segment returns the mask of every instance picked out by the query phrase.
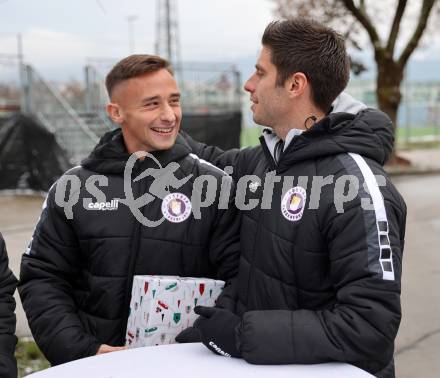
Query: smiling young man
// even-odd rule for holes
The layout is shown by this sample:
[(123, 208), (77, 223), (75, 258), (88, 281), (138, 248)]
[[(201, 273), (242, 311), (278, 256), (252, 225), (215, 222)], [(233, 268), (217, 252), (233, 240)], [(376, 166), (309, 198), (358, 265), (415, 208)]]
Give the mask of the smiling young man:
[[(109, 116), (121, 127), (106, 134), (81, 166), (71, 169), (53, 185), (44, 204), (41, 216), (28, 249), (22, 260), (19, 291), (35, 341), (52, 364), (58, 364), (84, 357), (123, 349), (133, 277), (140, 274), (203, 277), (227, 280), (237, 274), (239, 254), (238, 245), (239, 218), (233, 206), (219, 208), (219, 195), (215, 196), (212, 206), (200, 208), (198, 218), (193, 214), (191, 201), (196, 179), (203, 175), (210, 175), (219, 188), (224, 179), (230, 180), (224, 172), (190, 154), (190, 148), (178, 133), (182, 116), (180, 104), (180, 93), (167, 61), (152, 55), (132, 55), (117, 63), (105, 79), (110, 99), (107, 109)], [(178, 167), (172, 171), (175, 179), (164, 183), (169, 187), (160, 188), (161, 174), (154, 176), (145, 172), (166, 172), (158, 167)], [(127, 198), (127, 184), (133, 198), (149, 195), (143, 203), (131, 204), (121, 200)], [(135, 152), (139, 156), (133, 166), (131, 177), (124, 174), (130, 158)], [(69, 212), (63, 206), (66, 195), (77, 199)], [(66, 179), (70, 182), (70, 192), (64, 193)]]
[[(394, 376), (394, 342), (401, 318), (400, 295), (401, 266), (405, 231), (406, 205), (382, 168), (391, 154), (393, 142), (392, 126), (388, 116), (372, 108), (359, 111), (359, 104), (345, 104), (347, 97), (340, 95), (349, 80), (349, 62), (343, 38), (331, 29), (311, 20), (292, 19), (270, 23), (263, 34), (261, 51), (254, 73), (244, 85), (250, 95), (255, 122), (268, 127), (260, 138), (261, 146), (240, 150), (224, 151), (186, 139), (200, 156), (221, 167), (232, 166), (237, 180), (247, 175), (254, 175), (246, 193), (236, 193), (260, 204), (252, 209), (241, 211), (241, 256), (238, 276), (231, 295), (233, 305), (196, 309), (200, 316), (195, 325), (204, 344), (215, 353), (242, 358), (254, 364), (309, 364), (339, 361), (353, 364), (381, 378)], [(273, 185), (270, 205), (262, 206), (267, 180)], [(187, 329), (177, 338), (181, 343), (194, 338), (194, 329)]]

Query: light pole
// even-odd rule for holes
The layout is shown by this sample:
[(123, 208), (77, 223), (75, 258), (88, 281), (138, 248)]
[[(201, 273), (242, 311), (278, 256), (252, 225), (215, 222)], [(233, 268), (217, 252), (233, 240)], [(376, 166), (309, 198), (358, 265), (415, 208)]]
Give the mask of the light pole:
[(136, 15), (131, 15), (127, 17), (128, 26), (129, 30), (129, 49), (131, 54), (133, 54), (135, 50), (135, 44), (134, 25), (134, 20), (135, 22), (138, 18), (138, 16)]

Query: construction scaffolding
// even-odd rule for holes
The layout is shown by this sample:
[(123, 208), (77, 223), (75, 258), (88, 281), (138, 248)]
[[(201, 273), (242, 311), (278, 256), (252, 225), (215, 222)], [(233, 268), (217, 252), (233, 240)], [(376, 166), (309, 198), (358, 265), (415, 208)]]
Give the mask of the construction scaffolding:
[(90, 113), (81, 113), (74, 109), (59, 92), (59, 91), (41, 77), (31, 65), (22, 65), (22, 85), (21, 108), (22, 113), (33, 117), (54, 134), (60, 146), (67, 152), (69, 159), (73, 165), (79, 164), (82, 159), (91, 151), (104, 133), (112, 128), (112, 125), (102, 118), (100, 114)]

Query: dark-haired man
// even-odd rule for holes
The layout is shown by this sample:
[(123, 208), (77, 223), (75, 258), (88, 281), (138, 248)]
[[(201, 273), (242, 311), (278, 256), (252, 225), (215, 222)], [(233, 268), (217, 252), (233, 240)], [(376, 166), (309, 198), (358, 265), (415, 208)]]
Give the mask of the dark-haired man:
[(17, 367), (14, 353), (17, 340), (15, 335), (16, 319), (14, 312), (15, 308), (15, 301), (13, 295), (17, 285), (17, 280), (11, 271), (8, 267), (8, 258), (5, 244), (2, 236), (0, 232), (0, 378), (10, 378), (17, 377)]
[[(223, 171), (198, 159), (178, 133), (181, 119), (180, 94), (167, 61), (156, 56), (144, 55), (132, 55), (117, 63), (105, 80), (111, 101), (107, 107), (108, 115), (121, 127), (105, 135), (90, 155), (81, 165), (66, 172), (50, 190), (30, 245), (22, 260), (19, 290), (34, 338), (45, 355), (52, 364), (59, 364), (80, 358), (123, 349), (133, 276), (141, 274), (168, 275), (217, 278), (227, 280), (236, 275), (238, 264), (238, 233), (239, 219), (233, 206), (219, 208), (219, 195), (213, 198), (212, 206), (199, 208), (198, 219), (192, 209), (192, 195), (197, 194), (196, 181), (203, 175), (210, 175), (218, 189), (223, 181), (230, 181)], [(133, 153), (139, 154), (139, 159), (132, 160)], [(144, 201), (138, 200), (142, 194)]]
[[(262, 48), (254, 73), (245, 84), (245, 90), (249, 92), (255, 122), (268, 127), (260, 138), (261, 146), (242, 150), (224, 151), (189, 140), (197, 154), (221, 167), (232, 166), (238, 189), (236, 198), (244, 198), (259, 205), (241, 212), (241, 258), (235, 293), (230, 295), (236, 305), (197, 309), (200, 316), (196, 324), (203, 342), (214, 352), (243, 358), (252, 364), (308, 364), (337, 361), (353, 364), (380, 377), (394, 377), (393, 351), (394, 342), (401, 318), (400, 297), (401, 262), (403, 249), (406, 213), (405, 203), (382, 168), (392, 151), (393, 135), (391, 122), (383, 113), (369, 109), (351, 115), (331, 105), (347, 84), (349, 77), (349, 62), (343, 38), (331, 29), (311, 20), (293, 19), (270, 23), (267, 27), (262, 38)], [(177, 338), (184, 343), (195, 335), (189, 328)], [(240, 180), (246, 175), (248, 186), (242, 194)]]

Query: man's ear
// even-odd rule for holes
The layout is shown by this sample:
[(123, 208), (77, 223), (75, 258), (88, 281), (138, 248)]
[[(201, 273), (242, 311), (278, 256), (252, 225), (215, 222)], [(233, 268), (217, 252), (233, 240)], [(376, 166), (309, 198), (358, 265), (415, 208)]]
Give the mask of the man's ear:
[(309, 82), (305, 74), (301, 72), (297, 72), (293, 74), (286, 80), (285, 85), (285, 87), (289, 93), (290, 98), (291, 97), (296, 97), (301, 96), (309, 85)]
[(120, 108), (118, 104), (110, 102), (110, 103), (107, 104), (106, 109), (107, 113), (112, 120), (114, 122), (117, 124), (121, 124), (123, 121), (123, 116)]

